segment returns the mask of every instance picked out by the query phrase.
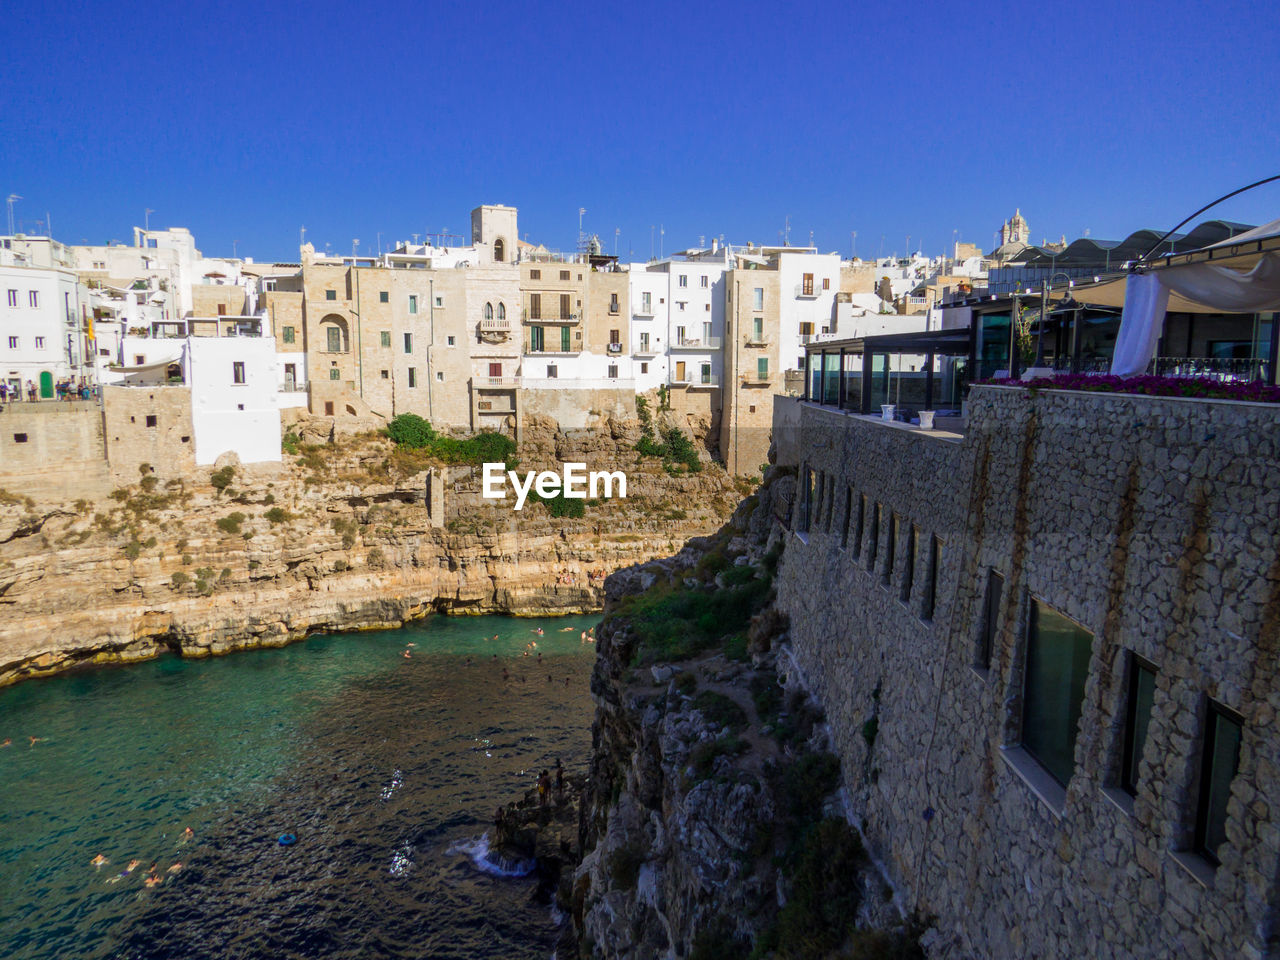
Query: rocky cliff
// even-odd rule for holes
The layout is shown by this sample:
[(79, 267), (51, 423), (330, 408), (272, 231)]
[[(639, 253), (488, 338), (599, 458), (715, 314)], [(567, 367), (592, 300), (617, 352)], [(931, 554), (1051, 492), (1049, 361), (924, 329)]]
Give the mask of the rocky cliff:
[[(136, 660), (171, 650), (186, 656), (204, 656), (252, 647), (282, 645), (313, 632), (391, 627), (431, 613), (507, 613), (521, 615), (584, 612), (601, 608), (604, 576), (614, 569), (675, 552), (686, 538), (717, 529), (749, 486), (706, 460), (699, 471), (635, 453), (640, 423), (607, 421), (598, 429), (568, 435), (536, 417), (526, 424), (519, 449), (520, 469), (558, 469), (559, 461), (583, 461), (593, 468), (626, 471), (628, 498), (588, 500), (581, 517), (553, 516), (558, 504), (531, 501), (517, 514), (512, 502), (482, 499), (477, 466), (443, 464), (422, 452), (399, 449), (377, 433), (333, 441), (324, 422), (300, 424), (280, 469), (205, 470), (189, 477), (162, 481), (143, 468), (136, 483), (116, 490), (106, 502), (37, 503), (19, 490), (0, 491), (0, 685), (86, 663)], [(424, 470), (443, 471), (445, 517), (432, 519), (424, 503)]]
[(600, 630), (592, 689), (597, 705), (592, 766), (582, 804), (581, 846), (585, 854), (576, 874), (571, 902), (582, 956), (605, 958), (731, 958), (917, 957), (921, 924), (903, 918), (893, 892), (870, 861), (845, 815), (837, 758), (828, 751), (828, 735), (821, 716), (790, 668), (787, 619), (774, 605), (771, 580), (785, 557), (775, 510), (789, 498), (795, 479), (779, 470), (740, 507), (716, 536), (693, 541), (676, 556), (621, 571), (607, 581), (606, 618)]

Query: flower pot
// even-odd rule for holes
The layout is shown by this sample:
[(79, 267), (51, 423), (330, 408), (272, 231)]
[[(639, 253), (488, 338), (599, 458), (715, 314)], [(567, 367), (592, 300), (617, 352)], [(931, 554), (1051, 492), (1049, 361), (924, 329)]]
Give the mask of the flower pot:
[(881, 404), (882, 420), (887, 421), (893, 421), (895, 417), (896, 404)]
[(921, 410), (919, 413), (919, 424), (921, 429), (928, 430), (934, 429), (934, 418), (935, 412), (931, 410)]

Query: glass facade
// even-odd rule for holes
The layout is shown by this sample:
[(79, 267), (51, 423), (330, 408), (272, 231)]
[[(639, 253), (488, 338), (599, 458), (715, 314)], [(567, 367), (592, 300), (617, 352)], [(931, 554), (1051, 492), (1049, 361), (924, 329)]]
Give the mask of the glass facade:
[(1241, 719), (1211, 700), (1209, 705), (1206, 728), (1195, 842), (1197, 852), (1216, 865), (1220, 862), (1216, 852), (1226, 840), (1225, 828), (1231, 783), (1237, 772), (1242, 731)]
[(1153, 666), (1133, 655), (1129, 680), (1120, 785), (1128, 793), (1136, 795), (1139, 776), (1139, 768), (1152, 710), (1155, 688), (1156, 672)]

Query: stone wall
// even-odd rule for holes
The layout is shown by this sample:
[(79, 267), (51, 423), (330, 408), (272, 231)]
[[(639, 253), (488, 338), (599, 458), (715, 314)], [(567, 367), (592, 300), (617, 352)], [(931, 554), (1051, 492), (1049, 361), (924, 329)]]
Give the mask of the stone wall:
[(8, 404), (0, 415), (0, 488), (41, 500), (92, 498), (106, 493), (109, 488), (106, 467), (102, 408), (95, 403), (65, 402), (43, 402), (35, 404), (22, 403)]
[(522, 417), (549, 416), (565, 430), (578, 430), (600, 425), (610, 418), (619, 420), (632, 419), (636, 416), (634, 391), (630, 389), (580, 389), (521, 389), (519, 396), (519, 404)]
[(112, 478), (118, 482), (137, 482), (141, 464), (150, 464), (154, 473), (163, 478), (181, 477), (195, 469), (195, 460), (190, 389), (184, 386), (148, 387), (108, 387), (103, 387), (106, 448)]
[[(911, 905), (938, 918), (937, 956), (1269, 956), (1276, 947), (1280, 837), (1268, 800), (1280, 789), (1273, 721), (1280, 697), (1275, 678), (1280, 571), (1276, 548), (1280, 510), (1280, 438), (1274, 406), (990, 387), (974, 389), (963, 441), (803, 404), (798, 441), (778, 447), (815, 472), (808, 534), (791, 534), (779, 583), (779, 605), (790, 617), (796, 666), (824, 706), (841, 753), (852, 813)], [(1032, 597), (1070, 618), (1093, 636), (1071, 778), (1061, 787), (1021, 745), (1028, 611)], [(1217, 868), (1191, 850), (1209, 700), (1243, 717), (1243, 736)], [(1129, 679), (1135, 654), (1157, 667), (1156, 688), (1134, 797), (1118, 788)], [(988, 569), (1005, 577), (989, 666), (978, 653)], [(928, 544), (941, 543), (935, 576)]]

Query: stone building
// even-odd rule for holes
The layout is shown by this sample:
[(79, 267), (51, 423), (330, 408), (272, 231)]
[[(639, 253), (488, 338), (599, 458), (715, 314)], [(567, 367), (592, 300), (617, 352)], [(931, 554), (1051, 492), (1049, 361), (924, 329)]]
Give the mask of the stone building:
[(1276, 734), (1280, 511), (1275, 407), (1264, 404), (975, 386), (964, 436), (850, 415), (795, 399), (778, 399), (774, 426), (778, 460), (799, 470), (778, 590), (778, 604), (789, 615), (794, 666), (826, 711), (842, 760), (850, 811), (894, 885), (901, 905), (936, 917), (935, 957), (1265, 957), (1280, 947), (1280, 819), (1273, 801), (1280, 787)]

